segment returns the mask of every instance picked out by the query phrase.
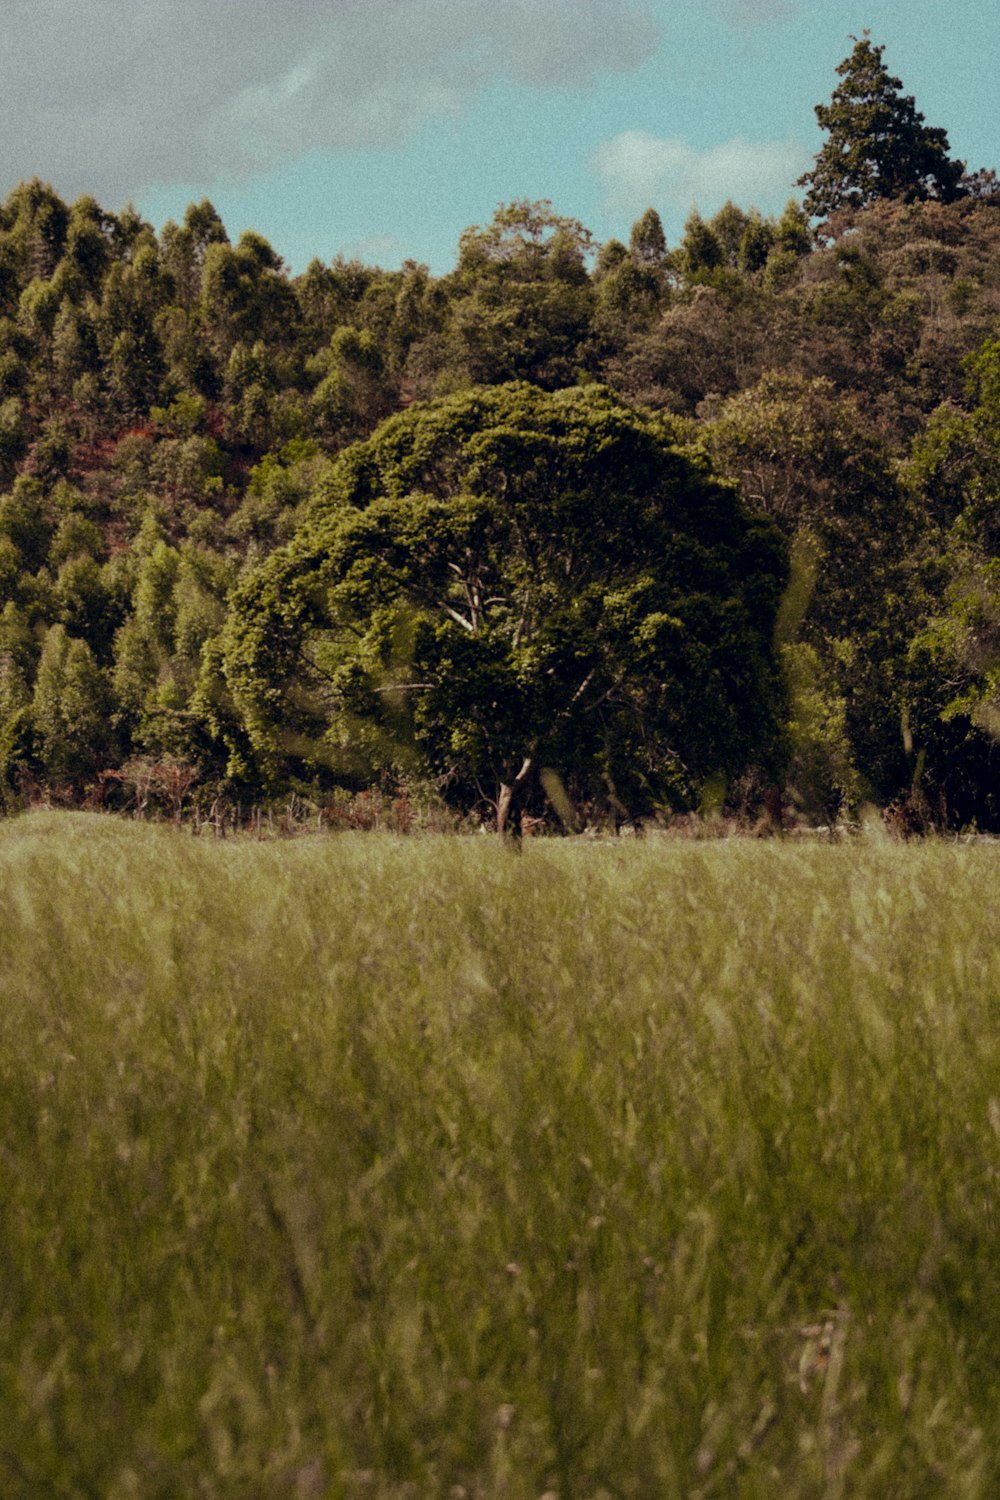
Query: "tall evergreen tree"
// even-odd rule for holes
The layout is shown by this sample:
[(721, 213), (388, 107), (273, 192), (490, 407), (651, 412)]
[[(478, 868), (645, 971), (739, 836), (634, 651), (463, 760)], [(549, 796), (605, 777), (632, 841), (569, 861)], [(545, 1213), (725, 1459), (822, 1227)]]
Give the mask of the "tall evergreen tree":
[(926, 126), (912, 96), (901, 95), (902, 81), (889, 73), (882, 60), (883, 46), (873, 46), (866, 30), (837, 70), (842, 80), (834, 92), (829, 105), (816, 105), (815, 112), (821, 128), (829, 133), (812, 170), (797, 181), (809, 189), (804, 205), (811, 214), (824, 218), (840, 208), (861, 208), (879, 198), (952, 200), (961, 195), (964, 164), (949, 158), (949, 144), (945, 130)]

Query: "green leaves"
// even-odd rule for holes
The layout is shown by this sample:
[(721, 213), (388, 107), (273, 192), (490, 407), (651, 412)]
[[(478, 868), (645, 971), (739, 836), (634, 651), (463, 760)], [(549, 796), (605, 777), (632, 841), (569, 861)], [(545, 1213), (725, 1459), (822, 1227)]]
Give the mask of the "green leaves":
[(967, 364), (972, 409), (966, 412), (947, 404), (933, 414), (914, 451), (907, 475), (917, 497), (925, 506), (929, 525), (923, 571), (926, 616), (911, 642), (908, 660), (909, 692), (915, 739), (925, 749), (928, 771), (945, 790), (951, 807), (989, 826), (996, 817), (995, 785), (1000, 723), (1000, 525), (997, 521), (1000, 479), (1000, 341), (990, 339)]
[[(737, 774), (751, 755), (767, 759), (777, 746), (775, 682), (770, 643), (785, 564), (777, 534), (746, 516), (734, 493), (707, 477), (668, 445), (658, 422), (626, 408), (600, 387), (548, 394), (528, 385), (508, 385), (410, 409), (344, 455), (333, 479), (321, 488), (294, 540), (240, 587), (227, 631), (226, 669), (251, 737), (279, 768), (282, 744), (314, 736), (305, 762), (323, 768), (322, 740), (342, 741), (337, 719), (360, 714), (396, 741), (389, 760), (419, 752), (429, 769), (465, 794), (477, 781), (509, 786), (526, 760), (568, 771), (598, 799), (613, 785), (627, 786), (643, 811), (677, 795), (676, 760), (687, 766), (690, 796), (706, 774)], [(632, 765), (637, 739), (662, 747), (639, 779)]]
[(107, 682), (85, 641), (68, 638), (62, 624), (50, 627), (45, 639), (34, 690), (32, 721), (39, 740), (41, 766), (52, 783), (80, 783), (96, 769), (110, 745), (108, 718), (110, 699)]
[(810, 213), (823, 218), (842, 208), (858, 209), (879, 198), (925, 199), (937, 198), (947, 202), (960, 195), (964, 164), (950, 159), (946, 131), (926, 126), (913, 98), (901, 95), (902, 81), (889, 74), (881, 59), (885, 47), (871, 45), (867, 31), (837, 70), (842, 80), (834, 92), (830, 105), (818, 105), (815, 112), (821, 128), (830, 133), (811, 171), (799, 179), (799, 185), (810, 188), (804, 203)]
[(527, 378), (550, 389), (570, 384), (582, 369), (593, 303), (586, 261), (592, 249), (591, 234), (577, 221), (554, 214), (551, 203), (521, 200), (500, 208), (489, 226), (469, 228), (461, 237), (451, 313), (450, 344), (452, 361), (471, 382), (488, 385)]

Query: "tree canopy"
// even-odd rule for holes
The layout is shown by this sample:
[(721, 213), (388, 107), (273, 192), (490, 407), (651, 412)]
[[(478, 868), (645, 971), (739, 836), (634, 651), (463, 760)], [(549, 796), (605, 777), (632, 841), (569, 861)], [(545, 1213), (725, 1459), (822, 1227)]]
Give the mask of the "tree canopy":
[(945, 130), (927, 126), (912, 97), (901, 94), (902, 81), (890, 74), (882, 60), (884, 47), (872, 44), (866, 31), (851, 53), (836, 69), (841, 78), (829, 105), (817, 104), (815, 111), (820, 127), (829, 133), (812, 170), (799, 179), (798, 185), (808, 187), (804, 205), (813, 216), (826, 217), (842, 208), (860, 209), (878, 198), (924, 199), (933, 198), (949, 201), (960, 195), (964, 164), (951, 159)]
[(367, 442), (347, 451), (295, 538), (238, 589), (228, 631), (227, 673), (256, 749), (271, 761), (292, 755), (314, 769), (364, 745), (371, 757), (396, 763), (414, 752), (458, 795), (482, 786), (496, 803), (500, 829), (516, 818), (538, 775), (548, 770), (573, 784), (577, 799), (602, 799), (622, 816), (696, 803), (707, 780), (738, 776), (755, 760), (774, 774), (780, 745), (780, 691), (770, 645), (786, 569), (784, 544), (771, 524), (751, 518), (732, 489), (712, 479), (672, 447), (662, 426), (595, 387), (549, 394), (523, 383), (451, 397), (392, 418)]

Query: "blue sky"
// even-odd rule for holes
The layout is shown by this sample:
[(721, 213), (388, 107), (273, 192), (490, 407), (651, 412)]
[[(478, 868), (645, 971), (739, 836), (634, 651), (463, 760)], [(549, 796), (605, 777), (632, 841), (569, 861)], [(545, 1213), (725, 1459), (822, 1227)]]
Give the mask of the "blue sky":
[(994, 0), (854, 0), (316, 0), (129, 0), (6, 0), (0, 48), (0, 88), (8, 106), (0, 149), (0, 191), (33, 174), (50, 181), (68, 200), (87, 191), (114, 210), (130, 200), (158, 226), (206, 195), (216, 204), (232, 237), (251, 227), (266, 235), (294, 272), (341, 253), (392, 267), (408, 257), (447, 271), (463, 227), (488, 221), (500, 201), (549, 197), (558, 212), (580, 218), (599, 238), (626, 237), (632, 220), (652, 203), (674, 243), (693, 204), (710, 214), (727, 199), (779, 212), (822, 143), (812, 106), (830, 99), (838, 64), (865, 26), (930, 123), (947, 129), (953, 154), (973, 167), (1000, 167), (1000, 9)]

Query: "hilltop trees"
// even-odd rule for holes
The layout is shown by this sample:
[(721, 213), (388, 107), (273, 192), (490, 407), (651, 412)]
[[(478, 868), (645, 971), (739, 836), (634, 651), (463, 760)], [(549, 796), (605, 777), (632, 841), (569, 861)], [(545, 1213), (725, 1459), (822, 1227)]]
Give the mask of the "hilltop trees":
[(769, 522), (751, 520), (733, 490), (710, 479), (671, 446), (662, 427), (596, 387), (549, 394), (523, 383), (472, 392), (409, 410), (343, 456), (333, 482), (321, 489), (300, 532), (237, 590), (227, 632), (227, 674), (257, 752), (273, 769), (297, 760), (305, 773), (367, 754), (369, 767), (422, 762), (459, 796), (475, 801), (477, 787), (491, 789), (500, 830), (514, 829), (536, 778), (554, 768), (584, 800), (600, 800), (621, 816), (696, 803), (707, 780), (740, 775), (754, 761), (777, 770), (780, 702), (770, 642), (786, 570), (784, 546)]
[(829, 133), (812, 170), (799, 179), (799, 185), (809, 188), (804, 203), (810, 213), (823, 218), (842, 208), (860, 209), (878, 198), (935, 199), (950, 201), (960, 195), (964, 164), (951, 159), (945, 130), (927, 126), (912, 97), (901, 95), (902, 81), (889, 73), (882, 60), (884, 46), (873, 46), (866, 31), (837, 71), (842, 80), (828, 105), (817, 105), (815, 111), (820, 127)]

